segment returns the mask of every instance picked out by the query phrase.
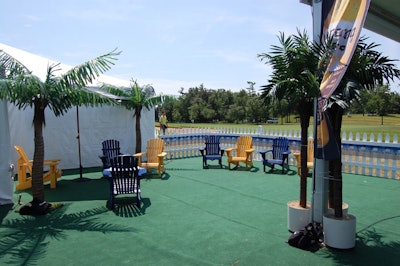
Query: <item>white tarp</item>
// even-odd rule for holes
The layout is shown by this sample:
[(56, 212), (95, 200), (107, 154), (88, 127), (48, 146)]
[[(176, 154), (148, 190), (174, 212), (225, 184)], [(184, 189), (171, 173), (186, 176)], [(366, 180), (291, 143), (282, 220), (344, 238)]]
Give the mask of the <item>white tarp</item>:
[[(79, 107), (79, 113), (80, 135), (82, 166), (87, 167), (101, 166), (101, 161), (98, 156), (102, 154), (101, 147), (101, 142), (107, 139), (115, 139), (120, 141), (122, 153), (134, 154), (136, 144), (135, 121), (133, 117), (133, 111), (129, 111), (121, 106), (112, 106), (104, 105), (100, 107)], [(76, 108), (72, 108), (63, 116), (55, 117), (51, 111), (46, 110), (46, 125), (43, 132), (45, 145), (45, 159), (61, 158), (60, 167), (63, 169), (68, 169), (79, 168)], [(32, 160), (34, 149), (33, 110), (29, 109), (24, 110), (19, 110), (13, 105), (9, 103), (9, 118), (11, 138), (11, 146), (17, 145), (22, 146), (30, 159)], [(145, 146), (147, 139), (154, 137), (154, 110), (149, 111), (145, 109), (142, 112), (142, 121), (141, 125), (142, 139), (142, 150), (145, 150)], [(13, 149), (12, 156), (12, 161), (16, 163), (17, 153)]]
[[(80, 136), (82, 168), (101, 166), (101, 161), (98, 156), (101, 155), (101, 142), (107, 139), (116, 139), (120, 141), (122, 153), (134, 154), (136, 141), (135, 130), (135, 119), (132, 111), (128, 111), (124, 107), (103, 105), (99, 107), (79, 107)], [(0, 203), (12, 197), (12, 186), (7, 188), (11, 176), (9, 169), (10, 162), (17, 166), (17, 154), (13, 148), (14, 144), (22, 146), (30, 159), (32, 159), (34, 150), (33, 109), (18, 110), (14, 105), (0, 102), (0, 146), (1, 150), (0, 165)], [(60, 168), (65, 169), (79, 168), (76, 106), (68, 111), (64, 116), (56, 117), (50, 110), (46, 110), (46, 125), (43, 132), (45, 145), (45, 159), (61, 158)], [(56, 62), (0, 43), (0, 48), (26, 66), (32, 73), (43, 80), (46, 76), (47, 66)], [(146, 141), (155, 136), (154, 128), (155, 118), (154, 110), (143, 109), (141, 121), (142, 145), (142, 150), (145, 149)], [(104, 75), (101, 75), (94, 86), (102, 82), (118, 86), (129, 86), (131, 82)], [(66, 72), (70, 67), (61, 63), (59, 74)]]
[(7, 109), (7, 104), (5, 100), (0, 100), (0, 205), (8, 204), (12, 204), (12, 195), (13, 187), (12, 172), (10, 172), (11, 155), (10, 152), (10, 137), (8, 120)]

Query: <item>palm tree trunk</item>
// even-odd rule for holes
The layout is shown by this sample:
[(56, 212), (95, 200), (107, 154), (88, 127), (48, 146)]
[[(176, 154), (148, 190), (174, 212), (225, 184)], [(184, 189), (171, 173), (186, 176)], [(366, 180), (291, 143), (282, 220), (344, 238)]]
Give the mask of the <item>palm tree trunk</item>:
[(33, 121), (34, 127), (34, 150), (32, 172), (32, 194), (33, 198), (39, 200), (39, 202), (44, 202), (45, 198), (43, 179), (44, 150), (43, 128), (44, 122), (44, 109), (37, 99), (34, 105), (34, 117)]
[(135, 151), (136, 153), (140, 153), (141, 151), (142, 142), (141, 133), (141, 126), (140, 122), (141, 118), (141, 111), (140, 109), (136, 109), (135, 111), (136, 123), (135, 127), (136, 139), (136, 146)]
[(308, 141), (308, 129), (310, 121), (311, 114), (313, 109), (313, 104), (304, 100), (305, 101), (300, 101), (299, 105), (298, 110), (300, 116), (301, 132), (301, 140), (300, 157), (301, 155), (300, 161), (301, 165), (300, 172), (300, 205), (302, 208), (306, 208), (307, 202), (307, 173), (308, 175), (307, 167), (307, 163), (308, 151), (307, 147)]
[(339, 159), (330, 161), (329, 169), (330, 173), (329, 174), (333, 182), (330, 182), (329, 190), (333, 192), (333, 205), (331, 202), (330, 205), (334, 207), (335, 213), (335, 217), (343, 217), (342, 206), (343, 202), (342, 189), (342, 167), (341, 156), (342, 152), (341, 145), (341, 130), (342, 120), (344, 109), (337, 104), (333, 104), (328, 110), (331, 120), (333, 132), (335, 138), (339, 148), (339, 155), (340, 153)]

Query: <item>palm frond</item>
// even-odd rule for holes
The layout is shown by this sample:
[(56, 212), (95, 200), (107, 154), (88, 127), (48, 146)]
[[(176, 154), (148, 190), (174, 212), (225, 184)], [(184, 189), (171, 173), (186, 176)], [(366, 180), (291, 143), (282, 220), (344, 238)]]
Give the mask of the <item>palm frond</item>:
[(73, 68), (66, 73), (61, 77), (62, 83), (65, 87), (73, 87), (80, 88), (84, 87), (88, 84), (93, 82), (99, 75), (105, 72), (110, 69), (112, 65), (114, 65), (117, 59), (116, 57), (122, 53), (116, 50), (116, 49), (108, 53), (86, 62)]
[(20, 62), (2, 50), (0, 50), (0, 78), (12, 78), (20, 74), (29, 74), (32, 72), (29, 69)]

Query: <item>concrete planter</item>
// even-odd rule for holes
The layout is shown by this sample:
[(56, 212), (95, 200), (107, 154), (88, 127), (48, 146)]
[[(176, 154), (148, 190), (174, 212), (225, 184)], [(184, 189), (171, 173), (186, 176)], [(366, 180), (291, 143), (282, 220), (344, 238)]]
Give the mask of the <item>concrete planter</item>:
[[(342, 206), (342, 210), (343, 216), (347, 215), (348, 214), (348, 210), (349, 206), (347, 203), (343, 203)], [(327, 212), (326, 214), (333, 215), (334, 215), (334, 210), (333, 208), (329, 208), (328, 207)]]
[(356, 217), (350, 214), (345, 215), (341, 218), (337, 218), (332, 214), (325, 214), (323, 218), (324, 243), (329, 247), (340, 249), (350, 249), (355, 247), (356, 229)]
[(290, 232), (294, 232), (298, 230), (304, 229), (305, 227), (310, 221), (311, 215), (310, 217), (311, 211), (311, 205), (308, 201), (306, 208), (304, 208), (300, 207), (299, 202), (298, 200), (294, 201), (291, 201), (287, 203), (288, 209), (287, 219), (288, 225), (288, 229)]

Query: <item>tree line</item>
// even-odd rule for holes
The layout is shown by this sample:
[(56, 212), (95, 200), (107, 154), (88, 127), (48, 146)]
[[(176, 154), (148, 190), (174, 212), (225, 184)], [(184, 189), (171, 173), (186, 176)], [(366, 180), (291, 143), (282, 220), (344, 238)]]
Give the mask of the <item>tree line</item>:
[[(199, 123), (216, 123), (220, 122), (233, 123), (266, 123), (269, 118), (276, 117), (284, 118), (284, 121), (291, 122), (289, 116), (298, 114), (295, 106), (285, 99), (278, 102), (274, 101), (267, 101), (262, 97), (261, 92), (256, 91), (254, 82), (248, 81), (248, 87), (237, 92), (233, 92), (227, 89), (207, 89), (202, 83), (198, 86), (189, 88), (186, 92), (184, 88), (181, 88), (177, 97), (173, 97), (156, 107), (156, 121), (163, 110), (166, 111), (169, 121), (179, 123), (188, 123), (192, 122)], [(374, 89), (362, 91), (358, 100), (351, 103), (348, 108), (347, 112), (352, 114), (375, 115), (384, 116), (390, 114), (400, 114), (400, 93), (391, 91), (389, 85), (377, 85)]]

